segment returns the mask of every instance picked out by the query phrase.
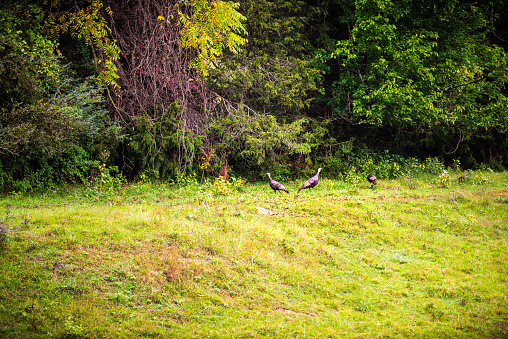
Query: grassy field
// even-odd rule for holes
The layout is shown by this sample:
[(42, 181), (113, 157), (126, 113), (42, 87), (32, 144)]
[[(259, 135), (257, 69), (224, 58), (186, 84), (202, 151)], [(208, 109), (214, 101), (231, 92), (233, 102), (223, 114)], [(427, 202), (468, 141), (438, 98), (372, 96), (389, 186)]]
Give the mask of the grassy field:
[(366, 181), (355, 186), (327, 179), (325, 170), (316, 189), (295, 194), (299, 182), (284, 182), (292, 193), (275, 195), (266, 182), (233, 185), (229, 195), (215, 194), (214, 184), (178, 186), (138, 184), (107, 192), (84, 187), (34, 196), (10, 195), (0, 200), (0, 338), (140, 338), (144, 337), (229, 338), (508, 338), (508, 173), (476, 172), (462, 182), (453, 173), (445, 184), (438, 176), (382, 181), (372, 190)]

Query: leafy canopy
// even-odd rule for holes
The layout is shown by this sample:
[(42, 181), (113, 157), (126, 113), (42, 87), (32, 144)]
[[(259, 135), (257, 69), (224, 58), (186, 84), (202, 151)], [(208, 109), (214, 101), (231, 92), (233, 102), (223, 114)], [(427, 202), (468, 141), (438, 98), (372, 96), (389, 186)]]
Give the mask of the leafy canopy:
[(46, 24), (48, 35), (55, 40), (61, 34), (66, 33), (70, 33), (72, 37), (82, 39), (87, 45), (91, 47), (94, 53), (94, 58), (99, 66), (101, 65), (98, 79), (104, 84), (118, 86), (116, 79), (118, 79), (117, 68), (115, 61), (119, 59), (120, 53), (120, 49), (116, 42), (109, 37), (110, 29), (105, 18), (106, 15), (112, 15), (112, 10), (108, 7), (104, 8), (103, 0), (93, 0), (89, 6), (78, 10), (74, 12), (68, 11), (60, 11), (55, 14), (51, 14)]
[(387, 0), (357, 0), (351, 38), (339, 41), (332, 54), (342, 72), (334, 84), (335, 111), (338, 116), (356, 122), (376, 125), (407, 126), (418, 129), (449, 128), (466, 133), (482, 128), (496, 127), (506, 131), (508, 126), (508, 100), (501, 90), (508, 79), (506, 53), (499, 47), (488, 43), (486, 36), (490, 29), (485, 11), (474, 3), (465, 3), (454, 1), (414, 3), (408, 0), (397, 1)]
[[(209, 73), (208, 69), (217, 62), (217, 58), (223, 54), (224, 44), (232, 53), (237, 53), (241, 47), (246, 44), (247, 40), (240, 35), (247, 33), (242, 23), (246, 18), (237, 11), (239, 4), (232, 2), (201, 0), (192, 0), (185, 3), (192, 8), (192, 15), (187, 14), (183, 11), (179, 11), (179, 24), (181, 27), (181, 38), (183, 46), (197, 50), (197, 56), (190, 65), (196, 69), (200, 74), (206, 77)], [(165, 20), (161, 15), (158, 19)]]

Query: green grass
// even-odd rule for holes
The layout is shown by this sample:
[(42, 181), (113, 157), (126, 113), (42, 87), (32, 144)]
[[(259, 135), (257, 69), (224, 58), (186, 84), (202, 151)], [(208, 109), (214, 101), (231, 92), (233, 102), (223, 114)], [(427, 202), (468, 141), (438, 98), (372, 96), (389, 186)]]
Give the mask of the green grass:
[[(125, 338), (153, 337), (316, 338), (502, 338), (508, 335), (508, 173), (476, 172), (463, 183), (452, 174), (447, 182), (431, 176), (379, 182), (373, 191), (366, 181), (354, 186), (326, 179), (325, 170), (319, 185), (312, 191), (295, 192), (301, 182), (285, 183), (292, 195), (275, 195), (266, 182), (233, 186), (229, 195), (214, 195), (211, 185), (191, 184), (185, 187), (144, 184), (130, 185), (107, 195), (86, 188), (35, 196), (11, 195), (0, 200), (0, 231), (8, 234), (0, 243), (0, 337), (25, 338)], [(268, 209), (273, 214), (261, 214), (257, 207)]]

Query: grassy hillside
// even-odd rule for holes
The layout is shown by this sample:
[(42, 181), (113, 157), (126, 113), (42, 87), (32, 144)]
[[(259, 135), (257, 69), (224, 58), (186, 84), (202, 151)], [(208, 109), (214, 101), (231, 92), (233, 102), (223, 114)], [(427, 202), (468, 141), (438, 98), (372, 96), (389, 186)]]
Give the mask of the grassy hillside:
[(275, 195), (266, 182), (222, 187), (218, 184), (175, 186), (139, 184), (106, 191), (90, 187), (29, 197), (13, 194), (0, 200), (0, 337), (33, 338), (136, 338), (140, 337), (329, 338), (435, 338), (439, 337), (500, 338), (508, 336), (508, 173), (475, 172), (461, 182), (456, 177), (423, 177), (380, 182), (373, 190), (366, 181), (355, 186), (326, 179), (326, 169), (316, 190), (295, 193), (300, 182), (285, 182), (292, 195)]

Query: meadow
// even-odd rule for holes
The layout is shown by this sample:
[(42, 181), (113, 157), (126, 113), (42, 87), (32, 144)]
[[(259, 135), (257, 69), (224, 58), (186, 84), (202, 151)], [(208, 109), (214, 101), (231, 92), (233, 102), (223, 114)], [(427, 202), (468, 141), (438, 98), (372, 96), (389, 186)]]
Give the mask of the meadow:
[(426, 175), (379, 181), (373, 190), (366, 181), (351, 183), (328, 179), (324, 170), (318, 187), (295, 194), (300, 181), (283, 182), (292, 194), (274, 194), (267, 182), (245, 183), (239, 179), (225, 186), (217, 181), (204, 184), (193, 181), (176, 185), (145, 183), (130, 184), (115, 188), (77, 187), (30, 195), (14, 193), (0, 198), (0, 338), (317, 338), (508, 338), (508, 172), (449, 173), (447, 177)]

